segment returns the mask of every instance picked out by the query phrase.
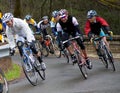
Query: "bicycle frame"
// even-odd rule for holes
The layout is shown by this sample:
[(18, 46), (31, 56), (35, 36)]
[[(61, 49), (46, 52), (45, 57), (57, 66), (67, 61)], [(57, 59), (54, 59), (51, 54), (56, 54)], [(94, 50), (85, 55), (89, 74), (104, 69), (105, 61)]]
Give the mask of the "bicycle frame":
[[(31, 50), (29, 45), (26, 44), (22, 47), (23, 51), (23, 61), (26, 65), (27, 63), (27, 61), (30, 66), (31, 69), (32, 67), (30, 62), (33, 61), (32, 60), (33, 59), (29, 56), (34, 54), (32, 54), (32, 50)], [(31, 61), (30, 61), (30, 60), (31, 60)]]
[(84, 59), (84, 57), (80, 51), (80, 50), (75, 41), (73, 41), (79, 38), (81, 38), (81, 36), (77, 36), (72, 38), (71, 38), (67, 40), (63, 41), (63, 45), (68, 42), (71, 41), (72, 43), (73, 48), (76, 53), (77, 51), (77, 54), (79, 54), (81, 58), (80, 59), (82, 63), (82, 64), (86, 62)]

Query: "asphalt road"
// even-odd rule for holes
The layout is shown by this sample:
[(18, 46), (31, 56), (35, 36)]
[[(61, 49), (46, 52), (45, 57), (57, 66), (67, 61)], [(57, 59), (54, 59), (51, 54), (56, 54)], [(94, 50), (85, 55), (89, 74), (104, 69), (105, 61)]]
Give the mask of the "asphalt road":
[[(28, 82), (26, 78), (23, 78), (13, 83), (10, 83), (9, 87), (10, 93), (120, 93), (120, 59), (115, 59), (116, 72), (114, 72), (110, 69), (105, 69), (104, 65), (96, 58), (91, 58), (91, 60), (93, 64), (93, 68), (92, 70), (88, 70), (88, 79), (86, 80), (83, 78), (76, 64), (73, 66), (70, 62), (69, 64), (65, 62), (63, 58), (57, 59), (59, 58), (51, 57), (47, 57), (49, 58), (44, 58), (44, 62), (45, 62), (47, 67), (46, 74), (46, 80), (42, 81), (41, 78), (39, 81), (39, 85), (35, 86), (33, 86)], [(16, 56), (14, 57), (13, 58), (14, 62), (17, 62), (21, 59)]]

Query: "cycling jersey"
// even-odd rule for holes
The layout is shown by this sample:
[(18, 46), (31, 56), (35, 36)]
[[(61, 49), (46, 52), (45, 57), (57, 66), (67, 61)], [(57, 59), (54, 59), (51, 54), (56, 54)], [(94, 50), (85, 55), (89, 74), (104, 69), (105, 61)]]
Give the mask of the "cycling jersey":
[(77, 28), (75, 27), (79, 25), (76, 18), (71, 16), (68, 16), (68, 18), (67, 22), (63, 23), (60, 19), (59, 22), (58, 24), (57, 22), (57, 30), (58, 32), (61, 31), (71, 34), (71, 33), (78, 31), (77, 32), (81, 32), (76, 30), (78, 30), (79, 29), (75, 29)]
[(37, 27), (41, 30), (43, 30), (50, 26), (50, 25), (49, 21), (47, 24), (44, 24), (43, 20), (41, 21), (37, 24)]
[(50, 24), (51, 28), (56, 26), (56, 21), (54, 17), (53, 16), (50, 22), (51, 26)]
[[(89, 32), (91, 32), (97, 35), (99, 35), (102, 27), (103, 29), (103, 30), (108, 31), (108, 28), (105, 27), (109, 27), (108, 23), (101, 17), (96, 16), (96, 22), (92, 23), (88, 22), (90, 21), (88, 19), (87, 21), (84, 29), (87, 36)], [(103, 28), (103, 27), (104, 27), (105, 28)]]
[(16, 38), (16, 41), (20, 40), (23, 41), (23, 38), (26, 38), (28, 42), (33, 42), (31, 41), (35, 40), (34, 35), (33, 35), (31, 30), (26, 22), (25, 22), (21, 19), (17, 18), (13, 18), (13, 26), (11, 27), (6, 26), (6, 34), (8, 38), (8, 43), (9, 41), (10, 48), (14, 48), (15, 46), (14, 37), (13, 39), (14, 35), (18, 36)]

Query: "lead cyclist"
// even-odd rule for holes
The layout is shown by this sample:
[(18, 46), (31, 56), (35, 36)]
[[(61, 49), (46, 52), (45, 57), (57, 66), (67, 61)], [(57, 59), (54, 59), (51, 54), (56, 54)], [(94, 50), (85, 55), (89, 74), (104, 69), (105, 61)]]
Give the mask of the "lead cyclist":
[[(32, 50), (35, 55), (36, 53), (37, 58), (41, 65), (41, 68), (45, 70), (46, 68), (45, 64), (41, 58), (40, 54), (41, 53), (37, 51), (35, 47), (35, 45), (33, 41), (35, 41), (35, 39), (34, 35), (33, 35), (31, 30), (28, 25), (25, 21), (19, 18), (15, 18), (12, 13), (5, 13), (2, 18), (2, 20), (5, 24), (6, 22), (7, 27), (6, 25), (6, 34), (8, 38), (8, 42), (10, 47), (10, 54), (13, 55), (15, 51), (14, 47), (16, 46), (16, 44), (17, 44), (19, 51), (19, 52), (22, 58), (23, 54), (22, 48), (23, 46), (25, 41), (25, 37), (28, 43), (29, 42), (31, 50)], [(14, 41), (14, 39), (16, 39), (16, 43)], [(16, 38), (14, 37), (15, 35), (16, 37)]]

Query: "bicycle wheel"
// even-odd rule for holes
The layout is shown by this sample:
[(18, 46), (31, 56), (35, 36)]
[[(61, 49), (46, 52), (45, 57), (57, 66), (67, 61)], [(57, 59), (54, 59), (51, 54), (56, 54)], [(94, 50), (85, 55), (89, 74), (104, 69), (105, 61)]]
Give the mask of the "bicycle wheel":
[(68, 53), (66, 49), (62, 50), (64, 51), (60, 51), (63, 53), (61, 53), (63, 57), (65, 60), (65, 62), (69, 63), (69, 57)]
[[(100, 48), (100, 45), (98, 48), (100, 52), (101, 56), (100, 58), (102, 62), (106, 69), (107, 68), (108, 68), (107, 56), (105, 48)], [(99, 55), (98, 54), (98, 56), (99, 56)]]
[(36, 39), (35, 45), (35, 49), (36, 47), (37, 51), (40, 51), (41, 55), (41, 59), (43, 56), (42, 45), (41, 44), (38, 39), (37, 41)]
[(45, 78), (46, 74), (45, 76), (45, 70), (42, 70), (40, 64), (38, 60), (36, 59), (34, 63), (35, 68), (42, 80), (45, 80), (46, 76)]
[(54, 53), (57, 58), (60, 58), (61, 56), (61, 52), (59, 47), (58, 46), (58, 41), (56, 39), (54, 42), (54, 49), (55, 53)]
[(0, 68), (0, 93), (8, 93), (8, 83), (2, 70)]
[(105, 47), (108, 57), (108, 60), (111, 66), (113, 71), (117, 70), (115, 68), (113, 56), (111, 52), (106, 48), (108, 47)]
[(45, 46), (44, 48), (42, 45), (41, 52), (42, 56), (47, 57), (48, 57), (49, 53), (49, 49)]
[(81, 64), (83, 65), (79, 64), (83, 61), (80, 59), (82, 59), (79, 53), (76, 51), (75, 54), (77, 59), (77, 63), (79, 68), (81, 72), (83, 77), (85, 78), (83, 79), (87, 79), (88, 75), (87, 71), (86, 64)]
[(38, 85), (37, 84), (38, 78), (38, 74), (35, 69), (33, 65), (32, 65), (30, 61), (28, 64), (28, 60), (24, 60), (26, 61), (20, 62), (22, 63), (22, 67), (26, 77), (30, 83), (34, 86)]

